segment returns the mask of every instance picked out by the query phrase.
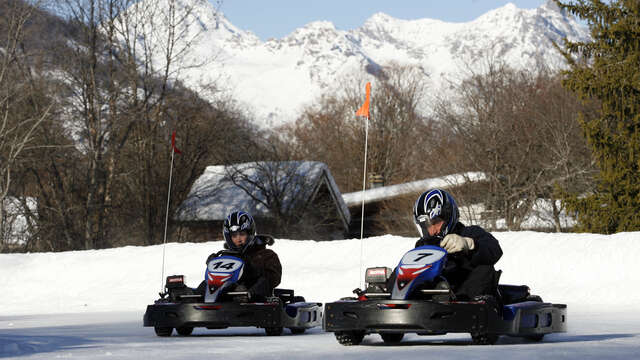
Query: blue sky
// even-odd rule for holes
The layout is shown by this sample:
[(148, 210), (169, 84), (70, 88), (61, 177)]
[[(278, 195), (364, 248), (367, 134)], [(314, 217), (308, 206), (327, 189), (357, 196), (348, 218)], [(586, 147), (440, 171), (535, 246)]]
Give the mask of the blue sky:
[[(383, 12), (397, 18), (406, 19), (432, 18), (452, 22), (463, 22), (471, 20), (490, 10), (503, 6), (510, 2), (521, 8), (538, 8), (545, 0), (411, 0), (260, 0), (223, 0), (220, 9), (233, 24), (244, 30), (250, 30), (263, 40), (273, 37), (280, 38), (287, 35), (295, 29), (313, 21), (326, 20), (333, 22), (338, 29), (347, 30), (361, 26), (368, 17), (377, 12)], [(220, 0), (208, 0), (215, 4)]]

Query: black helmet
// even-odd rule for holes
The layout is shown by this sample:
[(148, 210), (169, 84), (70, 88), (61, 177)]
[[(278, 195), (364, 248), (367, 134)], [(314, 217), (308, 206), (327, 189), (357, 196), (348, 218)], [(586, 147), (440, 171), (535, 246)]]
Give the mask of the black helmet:
[(446, 191), (438, 189), (431, 189), (420, 195), (415, 204), (413, 209), (414, 221), (422, 237), (428, 236), (427, 228), (431, 224), (439, 220), (445, 221), (445, 225), (436, 236), (443, 237), (449, 233), (457, 223), (459, 218), (459, 211), (456, 203), (453, 197)]
[[(249, 213), (242, 211), (234, 211), (228, 215), (223, 224), (223, 233), (226, 244), (229, 249), (240, 251), (242, 252), (251, 246), (255, 240), (256, 230), (255, 222)], [(231, 239), (231, 235), (236, 232), (239, 232), (244, 230), (248, 236), (246, 243), (240, 248), (235, 245)]]

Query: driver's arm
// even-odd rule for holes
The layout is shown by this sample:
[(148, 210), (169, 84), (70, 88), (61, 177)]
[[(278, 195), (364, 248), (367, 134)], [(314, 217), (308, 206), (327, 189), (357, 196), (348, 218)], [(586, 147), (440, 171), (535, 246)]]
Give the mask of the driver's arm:
[(494, 265), (502, 257), (502, 250), (497, 239), (484, 229), (478, 226), (467, 226), (462, 232), (461, 236), (472, 238), (474, 242), (474, 249), (469, 253), (472, 266), (485, 265)]
[(276, 253), (271, 250), (266, 250), (261, 254), (260, 265), (261, 265), (259, 270), (260, 274), (258, 279), (249, 290), (252, 295), (257, 295), (266, 297), (271, 296), (273, 289), (279, 285), (281, 280), (282, 270), (281, 264)]

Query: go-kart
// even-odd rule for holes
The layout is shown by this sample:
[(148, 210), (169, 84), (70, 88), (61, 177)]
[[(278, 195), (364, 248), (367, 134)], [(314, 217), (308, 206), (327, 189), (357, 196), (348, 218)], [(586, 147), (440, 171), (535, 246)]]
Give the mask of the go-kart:
[(494, 344), (500, 335), (505, 335), (525, 338), (540, 342), (546, 334), (566, 331), (567, 305), (543, 302), (539, 296), (531, 295), (528, 286), (498, 285), (496, 279), (497, 294), (473, 299), (457, 299), (450, 285), (442, 274), (449, 256), (446, 250), (438, 246), (424, 245), (408, 251), (402, 258), (395, 270), (395, 282), (391, 276), (394, 271), (385, 267), (367, 268), (365, 276), (366, 290), (354, 289), (356, 296), (325, 304), (323, 329), (334, 334), (339, 343), (345, 345), (356, 345), (361, 343), (365, 335), (378, 333), (385, 343), (396, 343), (401, 341), (405, 333), (416, 333), (420, 335), (440, 335), (448, 333), (470, 333), (474, 344)]
[(257, 301), (250, 301), (248, 291), (233, 291), (238, 288), (237, 284), (241, 278), (246, 263), (232, 252), (227, 251), (209, 260), (205, 274), (204, 295), (195, 288), (186, 287), (184, 275), (173, 275), (166, 278), (165, 289), (153, 305), (148, 305), (143, 320), (144, 327), (154, 327), (157, 336), (170, 336), (175, 328), (179, 335), (189, 336), (197, 326), (209, 329), (221, 329), (230, 327), (249, 326), (264, 328), (267, 335), (281, 335), (284, 328), (288, 328), (293, 334), (302, 334), (307, 329), (322, 325), (322, 303), (306, 302), (302, 296), (295, 296), (293, 290), (281, 289), (274, 289), (272, 296)]

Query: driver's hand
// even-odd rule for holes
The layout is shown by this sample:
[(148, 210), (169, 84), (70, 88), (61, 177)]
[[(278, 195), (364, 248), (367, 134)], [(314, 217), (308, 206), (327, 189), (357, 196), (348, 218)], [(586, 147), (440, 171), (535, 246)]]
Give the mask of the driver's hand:
[(467, 252), (474, 249), (475, 244), (472, 238), (467, 237), (463, 237), (459, 235), (455, 234), (449, 234), (441, 241), (440, 246), (443, 248), (449, 253), (457, 253), (462, 251)]

